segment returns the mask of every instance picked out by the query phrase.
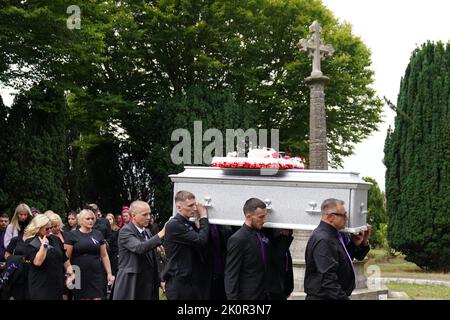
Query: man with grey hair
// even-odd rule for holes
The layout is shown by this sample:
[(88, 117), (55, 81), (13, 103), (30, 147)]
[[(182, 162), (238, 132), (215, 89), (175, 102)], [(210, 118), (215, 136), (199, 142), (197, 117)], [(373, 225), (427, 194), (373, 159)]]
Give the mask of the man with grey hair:
[(151, 208), (146, 202), (137, 200), (131, 203), (129, 211), (133, 218), (131, 222), (123, 226), (119, 231), (118, 246), (119, 250), (118, 271), (116, 278), (113, 295), (114, 300), (159, 300), (159, 288), (161, 285), (161, 280), (159, 276), (158, 263), (155, 250), (157, 246), (161, 245), (161, 241), (165, 234), (165, 227), (156, 235), (152, 235), (147, 228), (150, 221)]
[(371, 226), (367, 224), (367, 230), (363, 234), (353, 235), (349, 238), (343, 233), (339, 231), (345, 228), (348, 219), (344, 201), (336, 199), (326, 199), (321, 206), (321, 211), (322, 215), (320, 224), (313, 232), (307, 244), (305, 255), (306, 268), (304, 282), (304, 290), (307, 295), (305, 300), (348, 300), (355, 287), (355, 275), (353, 267), (353, 257), (362, 261), (370, 249), (368, 244), (368, 240), (370, 236)]

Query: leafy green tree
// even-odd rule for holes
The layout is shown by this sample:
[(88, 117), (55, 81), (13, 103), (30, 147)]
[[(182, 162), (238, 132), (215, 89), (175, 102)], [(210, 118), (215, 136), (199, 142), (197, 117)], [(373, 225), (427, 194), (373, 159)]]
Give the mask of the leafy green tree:
[(50, 209), (61, 214), (65, 208), (65, 198), (63, 186), (65, 155), (65, 117), (66, 111), (64, 94), (43, 83), (28, 91), (20, 93), (15, 99), (11, 109), (7, 127), (8, 159), (7, 163), (4, 187), (8, 196), (8, 207), (13, 210), (18, 203), (23, 202), (43, 210)]
[[(153, 110), (148, 119), (143, 118), (136, 121), (135, 126), (137, 136), (146, 137), (143, 141), (149, 141), (151, 145), (142, 142), (141, 146), (146, 146), (151, 150), (145, 158), (145, 165), (146, 171), (151, 178), (150, 183), (152, 192), (150, 198), (155, 208), (155, 213), (162, 218), (168, 218), (172, 212), (171, 207), (173, 188), (168, 174), (174, 174), (182, 171), (182, 166), (174, 164), (171, 159), (172, 148), (180, 141), (171, 141), (172, 132), (180, 127), (190, 132), (190, 137), (194, 140), (194, 121), (202, 121), (202, 140), (203, 134), (208, 128), (217, 128), (221, 133), (225, 144), (226, 129), (250, 128), (253, 118), (251, 110), (243, 108), (236, 103), (231, 92), (227, 90), (212, 92), (205, 88), (197, 86), (189, 89), (185, 97), (181, 95), (170, 100), (163, 100)], [(202, 143), (202, 150), (216, 140), (212, 139)], [(189, 162), (194, 164), (194, 148), (192, 140), (191, 158)], [(227, 151), (224, 146), (223, 152)]]
[[(323, 63), (324, 73), (332, 79), (327, 88), (327, 121), (330, 156), (333, 167), (341, 165), (343, 157), (352, 153), (354, 144), (368, 136), (380, 122), (381, 103), (370, 86), (373, 82), (373, 73), (370, 69), (370, 52), (360, 39), (352, 35), (350, 25), (339, 23), (320, 1), (302, 0), (273, 1), (269, 0), (241, 1), (218, 0), (96, 1), (83, 1), (79, 3), (81, 11), (81, 29), (69, 30), (66, 26), (68, 2), (63, 0), (15, 1), (0, 0), (0, 81), (19, 87), (47, 80), (66, 92), (68, 122), (75, 135), (71, 135), (66, 147), (71, 151), (64, 183), (70, 207), (86, 200), (81, 189), (87, 178), (87, 156), (98, 144), (109, 143), (119, 147), (117, 175), (123, 174), (124, 187), (129, 193), (155, 201), (156, 210), (171, 208), (170, 183), (165, 190), (155, 191), (158, 185), (167, 185), (167, 174), (174, 173), (173, 164), (165, 164), (171, 145), (169, 128), (192, 127), (192, 123), (180, 122), (174, 117), (165, 117), (167, 123), (160, 123), (160, 113), (168, 112), (172, 103), (180, 101), (192, 107), (194, 101), (189, 100), (194, 88), (201, 88), (206, 101), (215, 95), (228, 96), (241, 109), (252, 114), (242, 122), (230, 121), (240, 115), (240, 111), (218, 104), (219, 109), (235, 110), (235, 115), (226, 114), (228, 129), (243, 124), (243, 129), (254, 127), (269, 129), (279, 128), (281, 136), (281, 148), (290, 153), (307, 157), (309, 91), (303, 79), (311, 72), (311, 61), (297, 46), (300, 39), (309, 36), (308, 26), (316, 19), (322, 23), (324, 40), (336, 49), (335, 54)], [(220, 119), (220, 113), (196, 112), (184, 109), (184, 118), (202, 120), (204, 128), (212, 126), (223, 130), (225, 123), (209, 121), (209, 113)], [(145, 168), (144, 172), (137, 175), (135, 168)], [(145, 120), (145, 127), (138, 123)], [(76, 170), (70, 164), (78, 164)], [(149, 130), (158, 132), (148, 135)]]
[(382, 245), (382, 239), (379, 238), (379, 233), (377, 232), (380, 228), (380, 224), (386, 224), (387, 220), (385, 204), (385, 197), (384, 193), (380, 189), (378, 183), (375, 179), (368, 177), (363, 177), (364, 181), (372, 183), (372, 185), (368, 191), (368, 210), (367, 221), (372, 227), (371, 239), (370, 240), (373, 245)]
[(450, 216), (447, 211), (450, 206), (449, 190), (450, 186), (450, 126), (449, 97), (450, 79), (450, 49), (448, 44), (428, 42), (413, 52), (404, 76), (402, 80), (396, 108), (395, 130), (388, 132), (385, 145), (386, 189), (388, 220), (388, 237), (393, 248), (405, 254), (408, 261), (412, 261), (422, 268), (448, 271), (450, 267)]
[(7, 208), (7, 198), (8, 196), (4, 189), (5, 187), (4, 183), (6, 174), (7, 167), (7, 163), (8, 159), (6, 153), (8, 145), (7, 144), (7, 136), (6, 131), (8, 110), (3, 101), (2, 97), (0, 95), (0, 212)]

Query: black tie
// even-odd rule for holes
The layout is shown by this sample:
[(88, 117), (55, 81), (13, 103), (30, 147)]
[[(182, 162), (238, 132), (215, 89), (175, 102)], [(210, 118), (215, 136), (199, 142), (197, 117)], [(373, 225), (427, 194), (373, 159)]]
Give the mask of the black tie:
[(146, 230), (142, 231), (142, 233), (141, 233), (143, 238), (145, 239), (143, 240), (147, 240), (147, 235), (145, 231)]

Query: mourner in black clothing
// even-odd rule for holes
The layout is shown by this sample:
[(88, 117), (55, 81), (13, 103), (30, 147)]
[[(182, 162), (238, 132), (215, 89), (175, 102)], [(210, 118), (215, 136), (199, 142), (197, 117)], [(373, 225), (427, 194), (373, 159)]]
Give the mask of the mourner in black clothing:
[(94, 214), (91, 210), (85, 209), (78, 214), (78, 220), (80, 228), (70, 232), (65, 244), (67, 256), (70, 258), (73, 265), (77, 265), (80, 269), (81, 275), (81, 287), (73, 289), (75, 300), (84, 299), (93, 299), (98, 300), (104, 297), (107, 284), (112, 285), (115, 278), (112, 274), (110, 261), (107, 252), (105, 241), (101, 232), (93, 228), (96, 218)]
[(229, 238), (227, 245), (227, 254), (225, 270), (225, 289), (228, 300), (265, 300), (270, 299), (269, 288), (269, 280), (268, 273), (270, 272), (272, 263), (276, 256), (273, 252), (285, 252), (289, 246), (290, 242), (280, 242), (276, 244), (281, 246), (277, 249), (271, 244), (269, 239), (261, 232), (263, 225), (266, 221), (267, 217), (267, 211), (265, 203), (258, 198), (252, 198), (246, 201), (243, 209), (245, 216), (245, 224)]
[(96, 216), (96, 220), (94, 225), (94, 229), (100, 231), (109, 247), (110, 242), (112, 241), (111, 236), (112, 238), (112, 231), (111, 226), (108, 220), (102, 216), (102, 214), (97, 204), (94, 203), (90, 203), (88, 207)]
[(227, 225), (220, 225), (210, 224), (210, 231), (207, 249), (202, 252), (204, 256), (204, 261), (197, 261), (198, 268), (202, 270), (202, 272), (196, 274), (200, 276), (200, 278), (197, 282), (201, 284), (201, 298), (205, 300), (226, 300), (226, 296), (224, 284), (224, 274), (226, 258), (227, 244), (228, 239), (233, 233), (232, 227)]
[(5, 261), (4, 254), (6, 247), (4, 246), (4, 242), (5, 232), (7, 227), (9, 223), (9, 217), (6, 213), (2, 213), (0, 216), (0, 262), (4, 262)]
[(118, 237), (120, 228), (118, 226), (115, 217), (112, 213), (107, 213), (106, 218), (111, 226), (111, 230), (112, 232), (109, 244), (109, 248), (108, 253), (110, 260), (112, 272), (112, 273), (115, 277), (117, 273), (118, 263)]
[(67, 284), (71, 283), (75, 278), (71, 265), (64, 251), (63, 245), (60, 239), (56, 236), (50, 235), (51, 223), (48, 216), (42, 215), (36, 215), (28, 226), (25, 231), (26, 244), (25, 255), (26, 259), (30, 261), (29, 274), (28, 278), (30, 299), (35, 300), (63, 300), (64, 279), (64, 269), (67, 273)]
[(30, 263), (25, 258), (25, 251), (26, 245), (23, 239), (23, 232), (19, 236), (13, 237), (9, 243), (5, 251), (5, 255), (6, 263), (5, 270), (11, 270), (9, 273), (8, 280), (3, 285), (1, 295), (1, 300), (8, 300), (12, 297), (16, 300), (29, 300), (28, 272)]
[(283, 229), (263, 228), (264, 234), (268, 237), (271, 249), (271, 253), (270, 266), (268, 274), (268, 291), (270, 300), (286, 300), (292, 292), (294, 287), (292, 258), (290, 253), (289, 248), (293, 240), (292, 231), (293, 230)]
[[(201, 269), (195, 267), (197, 263), (204, 263), (202, 252), (206, 250), (209, 234), (209, 224), (207, 216), (207, 211), (203, 204), (197, 203), (194, 195), (187, 191), (179, 191), (175, 196), (175, 202), (177, 215), (167, 223), (166, 228), (164, 246), (167, 260), (163, 276), (165, 283), (166, 295), (169, 300), (197, 300), (202, 298), (201, 290), (201, 286), (197, 281), (200, 277)], [(194, 222), (190, 222), (189, 218), (193, 217), (197, 213), (199, 220), (199, 228), (197, 229)]]
[(367, 225), (367, 230), (363, 234), (353, 235), (349, 238), (343, 233), (338, 231), (345, 228), (347, 220), (347, 213), (345, 209), (343, 201), (335, 199), (327, 199), (322, 203), (321, 208), (322, 216), (320, 224), (313, 232), (307, 244), (305, 255), (306, 268), (304, 282), (304, 288), (307, 300), (347, 300), (351, 294), (355, 287), (355, 276), (352, 262), (354, 258), (361, 260), (365, 257), (369, 250), (368, 239), (370, 236), (371, 226)]

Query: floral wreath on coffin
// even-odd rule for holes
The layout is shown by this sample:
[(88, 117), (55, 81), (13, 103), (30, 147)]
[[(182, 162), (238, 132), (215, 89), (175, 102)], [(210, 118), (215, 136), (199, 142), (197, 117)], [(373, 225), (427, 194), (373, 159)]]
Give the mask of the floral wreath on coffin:
[(283, 156), (272, 148), (263, 147), (250, 150), (247, 157), (238, 157), (236, 152), (227, 153), (227, 157), (213, 157), (211, 165), (212, 167), (227, 168), (234, 168), (257, 169), (270, 168), (282, 170), (293, 169), (304, 169), (304, 159), (301, 157), (297, 157)]

